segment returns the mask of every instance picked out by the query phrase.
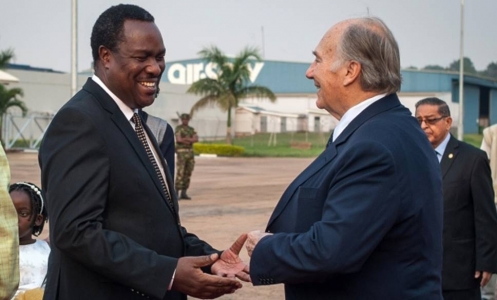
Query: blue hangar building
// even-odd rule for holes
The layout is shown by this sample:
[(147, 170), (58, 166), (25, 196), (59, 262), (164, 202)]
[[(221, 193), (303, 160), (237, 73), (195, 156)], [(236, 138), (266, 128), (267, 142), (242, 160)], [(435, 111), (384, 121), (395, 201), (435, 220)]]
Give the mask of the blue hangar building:
[[(260, 62), (254, 61), (250, 62), (248, 66), (252, 72), (250, 79), (251, 83), (268, 87), (278, 96), (275, 104), (261, 99), (248, 98), (241, 101), (240, 106), (235, 113), (234, 129), (237, 134), (248, 134), (257, 132), (272, 131), (276, 132), (297, 130), (326, 131), (333, 129), (336, 122), (328, 113), (315, 108), (316, 89), (312, 81), (305, 78), (305, 72), (311, 63), (289, 62), (265, 60)], [(417, 101), (426, 97), (437, 97), (447, 102), (450, 108), (453, 119), (453, 126), (457, 126), (459, 117), (459, 74), (456, 72), (402, 69), (403, 82), (399, 96), (402, 103), (414, 113), (414, 106)], [(464, 75), (464, 116), (463, 120), (465, 133), (478, 133), (481, 128), (497, 122), (497, 80), (490, 78), (474, 75)], [(181, 86), (185, 87), (185, 92), (191, 84), (199, 79), (207, 77), (215, 78), (216, 66), (200, 59), (192, 59), (179, 61), (168, 62), (162, 80), (166, 85), (164, 92), (168, 94), (168, 89)], [(190, 95), (197, 99), (199, 96)], [(183, 110), (190, 109), (186, 106)]]

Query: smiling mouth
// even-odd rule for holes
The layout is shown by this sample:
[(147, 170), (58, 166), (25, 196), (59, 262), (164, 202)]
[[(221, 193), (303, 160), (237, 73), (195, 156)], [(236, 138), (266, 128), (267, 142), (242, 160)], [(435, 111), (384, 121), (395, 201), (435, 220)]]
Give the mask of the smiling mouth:
[(141, 81), (143, 82), (139, 82), (139, 84), (145, 87), (150, 88), (155, 88), (156, 86), (156, 82), (152, 81), (152, 82)]

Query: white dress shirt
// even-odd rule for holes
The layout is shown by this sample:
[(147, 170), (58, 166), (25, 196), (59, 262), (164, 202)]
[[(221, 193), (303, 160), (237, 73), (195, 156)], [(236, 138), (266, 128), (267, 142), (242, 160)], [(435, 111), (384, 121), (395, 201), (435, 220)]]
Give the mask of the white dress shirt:
[(377, 101), (386, 96), (386, 94), (380, 94), (363, 101), (356, 105), (352, 107), (344, 114), (335, 128), (333, 132), (333, 137), (332, 141), (335, 141), (338, 137), (353, 120), (364, 110), (372, 104)]

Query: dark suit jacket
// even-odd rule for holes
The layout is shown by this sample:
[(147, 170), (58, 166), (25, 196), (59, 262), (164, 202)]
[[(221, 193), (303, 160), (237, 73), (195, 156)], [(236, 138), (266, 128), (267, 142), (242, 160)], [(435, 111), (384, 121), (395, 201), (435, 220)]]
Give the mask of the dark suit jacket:
[(352, 121), (335, 141), (329, 145), (321, 155), (295, 179), (283, 194), (269, 221), (267, 230), (275, 235), (261, 239), (252, 255), (250, 268), (252, 281), (255, 285), (279, 283), (285, 283), (286, 300), (314, 299), (352, 299), (357, 300), (414, 299), (427, 300), (441, 298), (442, 232), (442, 185), (439, 165), (434, 152), (425, 135), (407, 109), (401, 105), (396, 95), (392, 94), (381, 99), (369, 106)]
[(477, 288), (480, 280), (473, 277), (476, 270), (497, 273), (497, 215), (494, 202), (494, 194), (488, 158), (485, 152), (470, 145), (460, 141), (451, 136), (441, 160), (441, 167), (443, 179), (444, 209), (444, 219), (443, 242), (444, 249), (442, 282), (444, 290), (453, 290)]
[[(169, 123), (162, 119), (153, 116), (142, 110), (140, 113), (142, 120), (147, 123), (157, 141), (159, 145), (160, 151), (165, 159), (169, 168), (169, 171), (174, 180), (175, 168), (175, 135), (173, 129)], [(155, 118), (155, 122), (152, 124), (161, 124), (158, 126), (164, 126), (165, 130), (162, 128), (156, 128), (155, 132), (150, 126), (149, 119)], [(160, 136), (156, 135), (159, 134)]]
[[(132, 126), (109, 95), (90, 78), (82, 89), (60, 109), (49, 126), (41, 146), (39, 156), (43, 189), (45, 193), (50, 223), (51, 251), (48, 269), (48, 279), (44, 299), (143, 299), (143, 295), (155, 299), (187, 299), (175, 291), (166, 292), (179, 258), (185, 255), (195, 256), (214, 252), (215, 250), (179, 225), (177, 199), (173, 192), (174, 210), (167, 204), (158, 178)], [(174, 187), (167, 167), (162, 160), (169, 187)], [(154, 148), (158, 149), (157, 143), (152, 139)]]

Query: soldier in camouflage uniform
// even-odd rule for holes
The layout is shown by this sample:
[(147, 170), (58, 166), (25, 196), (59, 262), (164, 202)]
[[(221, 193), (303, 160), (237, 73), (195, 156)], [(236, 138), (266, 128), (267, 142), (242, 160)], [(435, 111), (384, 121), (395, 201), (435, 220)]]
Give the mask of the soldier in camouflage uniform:
[(175, 132), (176, 141), (177, 167), (177, 171), (175, 187), (180, 199), (190, 200), (191, 198), (187, 195), (186, 191), (189, 187), (191, 175), (193, 171), (195, 162), (194, 160), (193, 143), (198, 142), (198, 137), (194, 128), (188, 125), (190, 118), (190, 114), (182, 114), (180, 117), (182, 124), (176, 127)]

